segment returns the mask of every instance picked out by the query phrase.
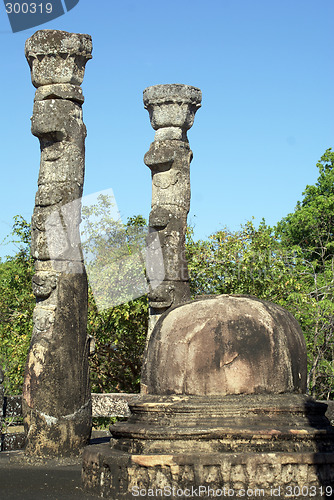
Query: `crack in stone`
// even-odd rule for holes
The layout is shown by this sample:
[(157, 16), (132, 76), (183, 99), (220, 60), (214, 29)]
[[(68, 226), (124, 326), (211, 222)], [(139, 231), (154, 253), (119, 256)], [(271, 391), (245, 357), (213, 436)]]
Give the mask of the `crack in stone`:
[(227, 366), (233, 363), (236, 359), (237, 358), (239, 357), (239, 353), (236, 353), (232, 359), (231, 360), (224, 363), (223, 362), (223, 366)]

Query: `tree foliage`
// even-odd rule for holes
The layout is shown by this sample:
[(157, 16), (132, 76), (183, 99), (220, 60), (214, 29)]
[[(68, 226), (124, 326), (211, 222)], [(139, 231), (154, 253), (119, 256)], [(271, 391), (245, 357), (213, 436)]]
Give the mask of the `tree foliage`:
[(111, 197), (99, 194), (97, 203), (83, 208), (82, 212), (83, 224), (82, 236), (86, 267), (90, 284), (89, 288), (88, 333), (95, 339), (95, 354), (90, 358), (92, 390), (96, 392), (139, 392), (139, 387), (142, 355), (145, 344), (148, 322), (148, 302), (141, 285), (146, 284), (143, 264), (140, 251), (145, 244), (145, 219), (141, 216), (130, 217), (125, 225), (111, 216), (113, 205)]
[(148, 305), (146, 295), (126, 303), (98, 312), (90, 288), (89, 293), (88, 332), (95, 340), (95, 353), (90, 359), (92, 392), (139, 392), (140, 377), (142, 356), (145, 344), (148, 321)]
[(286, 216), (283, 220), (278, 223), (277, 228), (283, 243), (287, 247), (293, 247), (297, 246), (303, 249), (304, 256), (315, 267), (316, 271), (324, 271), (328, 262), (330, 262), (334, 253), (334, 153), (329, 147), (316, 165), (319, 172), (319, 176), (315, 185), (307, 185), (303, 195), (302, 201), (298, 201), (294, 212)]
[(248, 294), (282, 304), (290, 293), (295, 289), (296, 285), (291, 272), (296, 262), (296, 255), (282, 246), (273, 229), (262, 220), (258, 228), (255, 227), (253, 220), (244, 223), (239, 231), (232, 232), (225, 228), (211, 235), (207, 241), (193, 242), (191, 231), (187, 234), (187, 253), (191, 283), (192, 295), (205, 294)]
[(30, 230), (29, 225), (22, 216), (15, 216), (12, 234), (14, 238), (14, 242), (19, 245), (17, 254), (13, 257), (8, 257), (5, 261), (0, 263), (0, 362), (4, 370), (5, 376), (4, 386), (6, 391), (12, 394), (19, 394), (22, 389), (23, 376), (26, 357), (30, 342), (32, 327), (32, 315), (35, 302), (31, 286), (31, 281), (33, 274), (33, 264), (30, 254)]
[(304, 293), (303, 299), (296, 297), (294, 304), (296, 318), (301, 322), (307, 343), (309, 362), (309, 385), (311, 393), (320, 397), (332, 398), (334, 394), (334, 267), (334, 153), (330, 147), (325, 152), (317, 164), (319, 175), (315, 185), (307, 186), (304, 192), (302, 201), (298, 202), (295, 211), (284, 218), (277, 226), (277, 232), (281, 238), (282, 244), (295, 250), (301, 258), (303, 267), (300, 273), (300, 279), (301, 287)]

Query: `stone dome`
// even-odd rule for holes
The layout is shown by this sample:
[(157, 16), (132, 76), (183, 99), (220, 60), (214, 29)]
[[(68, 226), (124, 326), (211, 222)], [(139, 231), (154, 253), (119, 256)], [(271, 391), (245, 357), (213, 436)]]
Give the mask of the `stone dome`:
[(273, 303), (242, 295), (219, 295), (197, 300), (175, 307), (163, 314), (157, 323), (150, 338), (142, 375), (142, 393), (164, 395), (173, 394), (204, 395), (255, 394), (268, 393), (274, 394), (287, 393), (306, 393), (307, 363), (306, 346), (302, 331), (295, 318), (283, 308)]

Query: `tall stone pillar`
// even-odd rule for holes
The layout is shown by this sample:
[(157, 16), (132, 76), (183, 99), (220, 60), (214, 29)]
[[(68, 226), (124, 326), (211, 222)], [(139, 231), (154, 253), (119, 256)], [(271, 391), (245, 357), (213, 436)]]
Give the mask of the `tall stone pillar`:
[(26, 453), (44, 456), (63, 456), (76, 454), (89, 440), (91, 428), (91, 402), (88, 363), (88, 341), (86, 332), (87, 312), (87, 280), (80, 245), (79, 227), (84, 176), (84, 162), (86, 129), (82, 119), (83, 94), (80, 86), (83, 80), (86, 61), (91, 60), (92, 42), (89, 35), (50, 30), (40, 30), (26, 41), (25, 54), (31, 69), (32, 82), (36, 89), (32, 121), (32, 133), (40, 140), (41, 158), (38, 185), (32, 222), (32, 255), (35, 260), (35, 274), (33, 278), (33, 291), (36, 297), (36, 305), (33, 317), (33, 332), (26, 367), (23, 395), (24, 420), (27, 436)]
[(149, 329), (149, 336), (159, 316), (172, 306), (182, 304), (190, 299), (190, 293), (188, 271), (185, 255), (185, 234), (187, 226), (187, 216), (190, 206), (190, 163), (193, 156), (187, 138), (187, 131), (193, 125), (195, 113), (201, 105), (202, 95), (200, 89), (191, 86), (178, 84), (168, 84), (149, 87), (144, 90), (144, 106), (148, 110), (152, 127), (156, 130), (155, 138), (144, 158), (145, 163), (152, 171), (152, 208), (149, 219), (149, 227), (152, 232), (158, 232), (163, 258), (165, 278), (158, 286), (155, 282), (155, 272), (157, 265), (158, 256), (151, 252), (147, 265), (150, 284), (149, 299), (150, 312)]

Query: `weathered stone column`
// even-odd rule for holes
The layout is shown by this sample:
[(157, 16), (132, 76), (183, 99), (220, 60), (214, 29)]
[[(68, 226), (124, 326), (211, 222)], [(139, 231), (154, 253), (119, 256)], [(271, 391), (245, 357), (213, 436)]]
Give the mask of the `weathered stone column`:
[(30, 454), (56, 456), (77, 454), (89, 439), (91, 428), (91, 402), (88, 365), (88, 343), (86, 331), (87, 313), (87, 280), (80, 245), (79, 227), (84, 176), (84, 145), (86, 129), (82, 119), (82, 105), (84, 101), (81, 88), (86, 62), (91, 59), (92, 43), (89, 35), (50, 30), (40, 30), (26, 41), (25, 54), (31, 69), (32, 83), (37, 88), (32, 119), (32, 134), (40, 139), (41, 159), (38, 186), (32, 223), (32, 255), (35, 260), (35, 274), (33, 278), (33, 291), (36, 297), (32, 339), (27, 361), (23, 393), (23, 407), (27, 441), (26, 452)]
[(149, 220), (149, 227), (153, 232), (158, 231), (163, 258), (165, 276), (164, 281), (156, 287), (154, 276), (158, 258), (151, 251), (150, 260), (147, 264), (150, 283), (149, 301), (150, 311), (149, 336), (159, 316), (172, 306), (182, 304), (190, 299), (190, 293), (188, 271), (185, 255), (185, 235), (187, 224), (187, 216), (190, 206), (190, 163), (192, 159), (192, 154), (187, 137), (187, 131), (193, 124), (195, 114), (201, 105), (202, 95), (200, 89), (191, 86), (178, 84), (168, 84), (149, 87), (144, 90), (144, 106), (148, 110), (152, 127), (156, 130), (155, 138), (144, 158), (145, 163), (152, 171), (152, 208)]

